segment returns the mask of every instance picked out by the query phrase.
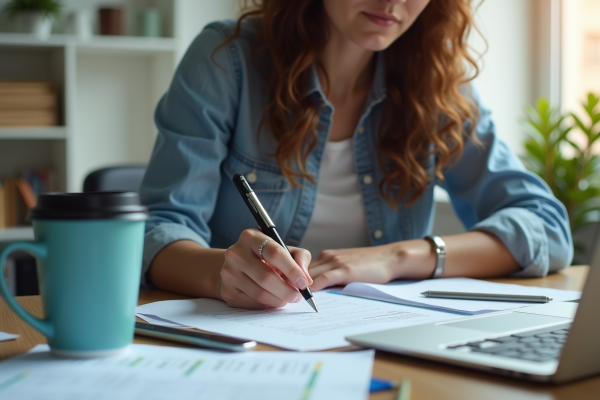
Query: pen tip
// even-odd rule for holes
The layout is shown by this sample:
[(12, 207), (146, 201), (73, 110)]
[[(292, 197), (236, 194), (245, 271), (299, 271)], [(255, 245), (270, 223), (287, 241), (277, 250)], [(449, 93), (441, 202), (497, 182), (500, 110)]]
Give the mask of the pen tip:
[(319, 312), (313, 297), (312, 299), (312, 297), (306, 300), (311, 307), (312, 308), (318, 313)]

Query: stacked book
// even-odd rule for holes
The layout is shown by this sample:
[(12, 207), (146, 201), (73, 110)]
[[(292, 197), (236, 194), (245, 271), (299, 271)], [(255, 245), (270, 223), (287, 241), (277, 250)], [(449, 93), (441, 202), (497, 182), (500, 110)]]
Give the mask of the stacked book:
[(0, 126), (51, 126), (58, 125), (58, 101), (55, 87), (51, 82), (41, 81), (0, 81)]
[(57, 190), (56, 175), (53, 170), (30, 170), (22, 171), (19, 175), (11, 177), (6, 177), (0, 180), (0, 229), (28, 225), (27, 215), (30, 209), (36, 205), (37, 201), (37, 196), (41, 193)]

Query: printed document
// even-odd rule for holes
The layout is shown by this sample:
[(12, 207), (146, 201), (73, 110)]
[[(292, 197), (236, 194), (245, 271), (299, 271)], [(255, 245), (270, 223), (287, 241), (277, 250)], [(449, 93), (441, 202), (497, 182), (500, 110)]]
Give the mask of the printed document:
[(340, 293), (350, 295), (424, 308), (439, 311), (473, 315), (524, 307), (534, 305), (529, 302), (514, 302), (446, 299), (440, 298), (428, 298), (420, 294), (426, 291), (441, 291), (525, 295), (543, 295), (552, 297), (554, 302), (569, 301), (581, 298), (581, 292), (548, 288), (499, 283), (467, 278), (443, 278), (439, 279), (395, 283), (383, 285), (357, 282), (347, 285)]
[(30, 352), (0, 363), (0, 399), (39, 400), (71, 399), (84, 400), (129, 400), (133, 399), (156, 400), (163, 399), (192, 400), (204, 399), (217, 400), (243, 399), (254, 400), (278, 400), (283, 399), (306, 400), (326, 400), (338, 398), (349, 400), (363, 400), (368, 398), (374, 351), (339, 353), (252, 352), (232, 354), (181, 348), (133, 344), (124, 355), (93, 359), (62, 359), (51, 356), (47, 345), (39, 345)]
[(20, 336), (16, 334), (12, 334), (0, 331), (0, 341), (6, 341), (15, 339), (19, 337)]
[(312, 351), (343, 347), (350, 345), (343, 337), (357, 334), (446, 320), (456, 318), (456, 315), (366, 299), (323, 292), (316, 292), (314, 297), (319, 309), (318, 314), (305, 302), (291, 303), (282, 308), (267, 310), (254, 310), (231, 308), (223, 301), (211, 299), (197, 299), (161, 301), (136, 307), (136, 315), (144, 319), (143, 314), (149, 314), (175, 323), (225, 335), (252, 340), (291, 350)]

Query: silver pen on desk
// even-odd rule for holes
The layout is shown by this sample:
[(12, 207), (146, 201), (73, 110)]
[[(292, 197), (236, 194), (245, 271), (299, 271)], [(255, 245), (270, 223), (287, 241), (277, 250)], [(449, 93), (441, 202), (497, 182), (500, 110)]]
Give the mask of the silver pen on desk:
[(551, 297), (538, 295), (523, 295), (501, 294), (481, 293), (459, 292), (437, 291), (425, 291), (420, 294), (429, 298), (440, 298), (451, 299), (472, 300), (497, 301), (519, 302), (546, 303), (553, 300)]

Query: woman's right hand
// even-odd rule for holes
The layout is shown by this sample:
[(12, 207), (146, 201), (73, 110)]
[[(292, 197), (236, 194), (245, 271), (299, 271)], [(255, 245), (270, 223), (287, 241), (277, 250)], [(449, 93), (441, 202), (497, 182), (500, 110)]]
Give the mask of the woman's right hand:
[(230, 307), (261, 309), (284, 307), (288, 302), (300, 302), (303, 298), (297, 289), (304, 289), (313, 283), (307, 269), (311, 259), (310, 253), (306, 250), (298, 248), (289, 247), (293, 257), (281, 246), (273, 240), (269, 240), (262, 249), (262, 260), (259, 254), (259, 247), (269, 237), (257, 229), (246, 229), (240, 236), (237, 242), (225, 251), (225, 261), (220, 271), (221, 283), (220, 293), (221, 297)]

